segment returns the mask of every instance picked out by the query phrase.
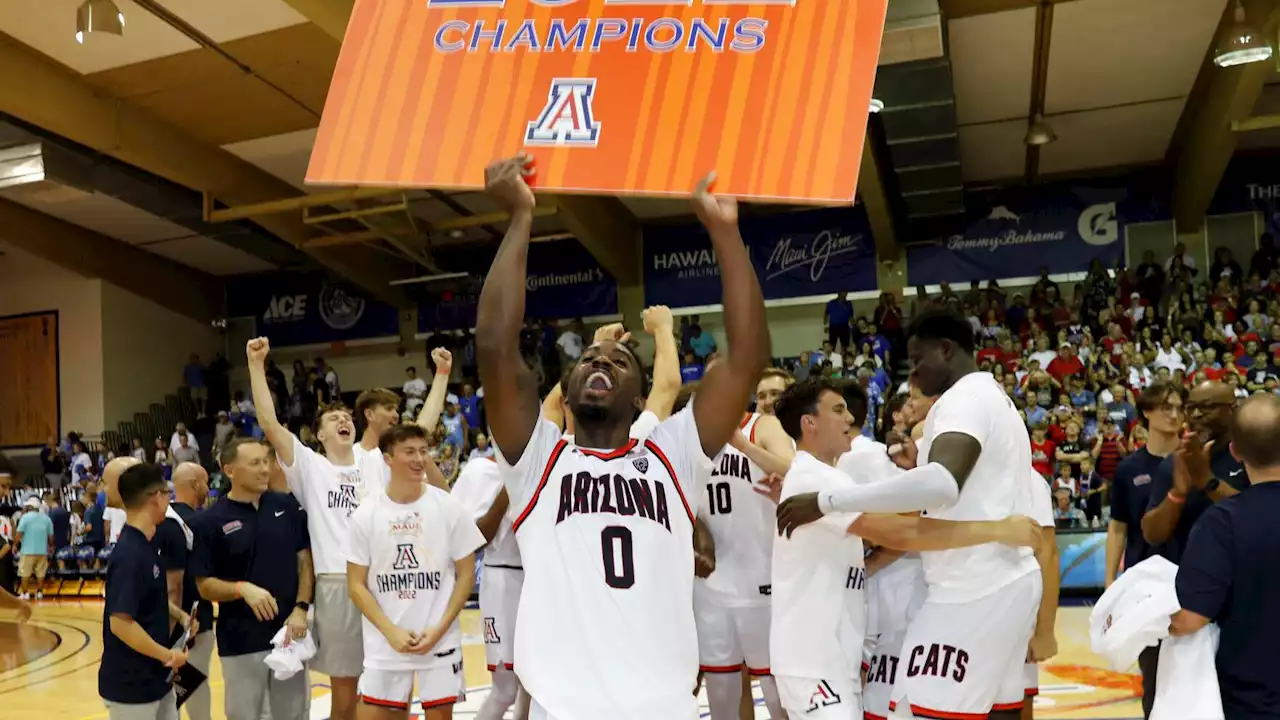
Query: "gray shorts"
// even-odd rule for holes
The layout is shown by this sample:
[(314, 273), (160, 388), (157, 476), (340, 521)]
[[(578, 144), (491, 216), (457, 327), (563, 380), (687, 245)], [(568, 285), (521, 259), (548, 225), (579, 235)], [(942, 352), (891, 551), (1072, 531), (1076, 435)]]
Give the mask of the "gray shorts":
[(362, 615), (348, 595), (346, 577), (342, 575), (320, 575), (316, 581), (316, 598), (313, 630), (317, 646), (317, 652), (310, 664), (312, 670), (339, 678), (358, 678), (363, 670)]
[(109, 720), (179, 720), (175, 694), (172, 691), (162, 699), (151, 703), (139, 704), (126, 704), (104, 701), (107, 709)]

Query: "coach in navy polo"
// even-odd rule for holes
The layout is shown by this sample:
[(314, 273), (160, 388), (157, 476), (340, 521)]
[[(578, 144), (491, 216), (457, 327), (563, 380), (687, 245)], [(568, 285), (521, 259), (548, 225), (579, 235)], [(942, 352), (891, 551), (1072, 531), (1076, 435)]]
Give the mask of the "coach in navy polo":
[(272, 639), (286, 624), (292, 637), (298, 640), (307, 634), (307, 611), (312, 600), (313, 582), (306, 521), (296, 502), (289, 496), (268, 491), (270, 470), (267, 446), (253, 439), (241, 438), (232, 441), (220, 454), (219, 461), (231, 484), (230, 492), (196, 519), (196, 539), (189, 570), (194, 576), (202, 599), (219, 603), (216, 637), (225, 680), (225, 706), (228, 720), (260, 720), (268, 698), (272, 720), (302, 720), (306, 714), (309, 689), (305, 670), (285, 680), (277, 680), (263, 661), (270, 652)]
[(99, 671), (99, 694), (104, 700), (111, 720), (179, 720), (176, 698), (170, 683), (171, 670), (186, 663), (186, 654), (169, 647), (171, 611), (162, 561), (153, 540), (158, 525), (163, 522), (168, 504), (168, 488), (160, 467), (152, 464), (136, 464), (121, 473), (117, 485), (127, 519), (108, 564), (104, 616), (103, 655)]
[(1193, 528), (1177, 574), (1176, 587), (1181, 610), (1172, 617), (1171, 632), (1175, 635), (1192, 634), (1213, 621), (1221, 628), (1215, 666), (1226, 720), (1268, 720), (1280, 717), (1280, 674), (1275, 665), (1275, 648), (1280, 645), (1280, 525), (1280, 443), (1280, 399), (1269, 393), (1251, 397), (1237, 412), (1233, 425), (1231, 450), (1247, 469), (1253, 485), (1207, 509)]

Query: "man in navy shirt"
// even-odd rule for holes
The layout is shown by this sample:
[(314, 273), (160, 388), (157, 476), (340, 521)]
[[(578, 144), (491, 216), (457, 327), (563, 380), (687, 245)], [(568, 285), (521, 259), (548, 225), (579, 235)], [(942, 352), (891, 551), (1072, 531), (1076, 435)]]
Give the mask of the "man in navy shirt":
[[(196, 508), (203, 507), (208, 491), (208, 473), (200, 465), (188, 462), (177, 465), (172, 474), (174, 501), (170, 503), (165, 520), (158, 526), (155, 541), (165, 571), (170, 602), (188, 614), (199, 600), (197, 615), (197, 634), (189, 640), (189, 662), (207, 676), (214, 642), (212, 630), (214, 621), (211, 603), (200, 601), (194, 576), (187, 570), (195, 541), (193, 528), (196, 518)], [(189, 695), (184, 704), (190, 720), (211, 720), (211, 694), (206, 681)], [(183, 627), (175, 625), (173, 632), (175, 642), (183, 631)]]
[(847, 293), (841, 292), (826, 304), (824, 315), (824, 323), (827, 327), (829, 340), (833, 347), (839, 347), (841, 352), (850, 350), (851, 322), (854, 312), (852, 303), (847, 299)]
[(1173, 615), (1170, 630), (1174, 636), (1190, 635), (1213, 621), (1221, 628), (1216, 664), (1225, 720), (1273, 720), (1280, 716), (1280, 674), (1273, 663), (1280, 638), (1280, 538), (1280, 442), (1280, 397), (1263, 393), (1247, 400), (1237, 412), (1233, 424), (1231, 450), (1247, 470), (1252, 485), (1206, 509), (1196, 524), (1182, 556), (1175, 585), (1182, 610)]
[(169, 603), (165, 577), (154, 541), (157, 526), (164, 520), (169, 498), (167, 486), (160, 466), (136, 463), (120, 473), (116, 487), (127, 514), (127, 520), (109, 561), (105, 594), (103, 654), (99, 669), (99, 693), (105, 702), (111, 720), (179, 720), (176, 698), (171, 685), (171, 671), (186, 663), (186, 653), (170, 648), (170, 620), (175, 614)]
[[(1143, 391), (1137, 402), (1141, 418), (1148, 430), (1148, 443), (1125, 458), (1117, 467), (1111, 488), (1111, 519), (1108, 529), (1105, 584), (1109, 588), (1118, 575), (1122, 559), (1125, 568), (1131, 567), (1155, 553), (1143, 537), (1140, 524), (1149, 502), (1150, 490), (1161, 463), (1179, 447), (1184, 420), (1183, 408), (1185, 392), (1181, 386), (1156, 381)], [(1149, 717), (1154, 700), (1158, 649), (1153, 646), (1145, 649), (1138, 658), (1143, 680), (1143, 717)]]
[(228, 720), (260, 720), (269, 697), (271, 716), (280, 720), (305, 717), (309, 688), (305, 671), (279, 681), (263, 661), (272, 649), (272, 639), (286, 624), (291, 638), (300, 639), (308, 633), (307, 614), (313, 594), (310, 547), (306, 521), (296, 501), (289, 496), (268, 491), (270, 472), (268, 447), (254, 439), (236, 438), (220, 453), (219, 461), (232, 486), (228, 494), (196, 518), (194, 551), (189, 566), (202, 599), (219, 603), (216, 639), (225, 679), (225, 706)]
[(1230, 452), (1232, 417), (1235, 405), (1234, 395), (1229, 386), (1210, 380), (1192, 389), (1185, 405), (1189, 431), (1181, 449), (1163, 461), (1152, 481), (1147, 510), (1141, 522), (1144, 537), (1157, 553), (1174, 563), (1179, 562), (1193, 526), (1202, 514), (1215, 503), (1235, 495), (1249, 485), (1249, 477), (1244, 467)]

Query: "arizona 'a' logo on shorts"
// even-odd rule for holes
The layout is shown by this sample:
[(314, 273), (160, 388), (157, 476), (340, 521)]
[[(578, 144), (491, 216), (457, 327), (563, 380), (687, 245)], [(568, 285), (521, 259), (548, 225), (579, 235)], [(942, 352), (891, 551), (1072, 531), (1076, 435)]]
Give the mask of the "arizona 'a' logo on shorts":
[(841, 703), (841, 698), (834, 690), (827, 681), (821, 680), (810, 699), (810, 704), (806, 712), (812, 712), (821, 708)]
[(502, 642), (496, 627), (495, 618), (485, 616), (484, 620), (485, 638), (484, 642), (487, 644), (498, 644)]

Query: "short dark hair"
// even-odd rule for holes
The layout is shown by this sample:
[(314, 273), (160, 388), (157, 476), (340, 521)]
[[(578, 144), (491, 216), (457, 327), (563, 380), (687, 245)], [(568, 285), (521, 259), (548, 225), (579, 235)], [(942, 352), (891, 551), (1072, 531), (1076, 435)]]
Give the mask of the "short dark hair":
[[(1259, 468), (1268, 468), (1280, 465), (1280, 443), (1276, 442), (1277, 427), (1280, 426), (1280, 399), (1269, 393), (1262, 393), (1251, 397), (1234, 412), (1232, 419), (1232, 450), (1242, 463)], [(1269, 407), (1260, 409), (1261, 404)]]
[(934, 307), (920, 312), (910, 323), (907, 330), (907, 337), (913, 337), (918, 340), (933, 341), (949, 340), (969, 354), (975, 351), (975, 340), (973, 328), (969, 321), (958, 311), (948, 307)]
[[(1139, 412), (1141, 422), (1146, 425), (1145, 413), (1154, 411), (1168, 402), (1168, 398), (1172, 395), (1177, 395), (1185, 403), (1188, 392), (1182, 385), (1163, 380), (1155, 380), (1143, 390), (1136, 400), (1136, 405)], [(1123, 398), (1117, 398), (1118, 401), (1123, 401)]]
[(421, 427), (416, 424), (403, 423), (392, 426), (379, 437), (379, 450), (384, 453), (390, 453), (398, 445), (412, 439), (427, 440), (427, 432)]
[(166, 482), (161, 466), (151, 463), (141, 463), (131, 466), (122, 472), (118, 482), (118, 489), (123, 505), (128, 509), (134, 509), (142, 505), (153, 494), (162, 489), (166, 488)]
[(234, 463), (238, 458), (239, 451), (240, 447), (251, 444), (258, 445), (264, 444), (256, 438), (239, 436), (231, 439), (220, 451), (218, 457), (219, 466), (225, 466)]
[(803, 381), (793, 384), (782, 393), (775, 405), (775, 414), (786, 433), (797, 442), (801, 436), (801, 420), (803, 416), (816, 414), (819, 401), (822, 394), (829, 391), (841, 394), (843, 389), (836, 381), (823, 377), (811, 377)]
[(868, 394), (858, 381), (844, 381), (842, 385), (841, 393), (849, 411), (853, 416), (855, 425), (861, 427), (866, 423), (869, 406)]
[(327, 404), (319, 408), (316, 413), (311, 428), (313, 433), (318, 433), (320, 428), (321, 422), (325, 415), (332, 412), (345, 412), (352, 417), (354, 423), (355, 417), (350, 408), (340, 401), (335, 401)]
[(414, 372), (416, 375), (416, 367), (414, 366), (410, 366), (406, 368), (406, 371)]

